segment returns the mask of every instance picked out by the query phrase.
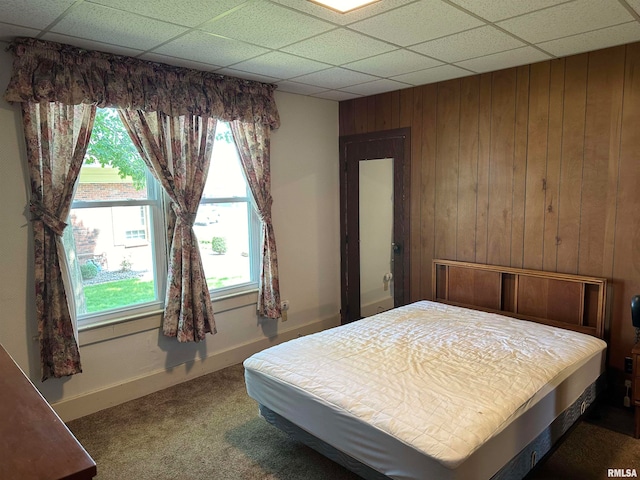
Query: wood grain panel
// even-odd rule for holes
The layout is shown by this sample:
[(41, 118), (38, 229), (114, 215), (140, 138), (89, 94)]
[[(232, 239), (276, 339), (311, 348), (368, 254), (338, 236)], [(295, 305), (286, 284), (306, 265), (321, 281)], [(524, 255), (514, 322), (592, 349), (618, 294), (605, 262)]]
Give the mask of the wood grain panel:
[[(434, 225), (435, 219), (436, 161), (436, 154), (437, 136), (436, 132), (437, 116), (437, 86), (433, 84), (419, 88), (423, 104), (423, 108), (420, 116), (416, 113), (414, 124), (419, 122), (422, 126), (421, 150), (422, 154), (421, 160), (422, 168), (419, 178), (421, 197), (421, 221), (420, 228), (421, 236), (420, 240), (421, 256), (421, 277), (419, 297), (431, 299), (431, 276), (428, 274), (433, 257), (435, 237)], [(417, 175), (412, 175), (412, 179)]]
[(339, 135), (342, 136), (351, 135), (355, 133), (355, 109), (353, 105), (353, 100), (348, 100), (350, 101), (340, 102), (339, 107)]
[(606, 211), (604, 231), (603, 260), (603, 270), (598, 274), (611, 279), (613, 271), (615, 236), (620, 161), (620, 144), (622, 125), (624, 83), (626, 47), (620, 46), (612, 49), (608, 49), (615, 60), (610, 71), (612, 77), (620, 77), (611, 81), (611, 113), (609, 151), (607, 157), (608, 161), (606, 194)]
[(638, 131), (640, 124), (640, 43), (627, 46), (623, 112), (620, 149), (620, 159), (615, 244), (614, 267), (612, 276), (615, 280), (615, 295), (618, 300), (614, 303), (612, 311), (613, 324), (610, 330), (612, 349), (611, 356), (613, 365), (622, 370), (624, 356), (628, 355), (634, 340), (634, 331), (632, 327), (630, 311), (630, 302), (632, 297), (640, 292), (640, 143), (638, 139)]
[(437, 97), (437, 117), (435, 201), (435, 237), (434, 254), (436, 258), (455, 259), (456, 254), (458, 178), (458, 156), (460, 140), (460, 80), (453, 80), (438, 84)]
[(367, 103), (367, 125), (366, 127), (368, 132), (376, 131), (376, 106), (377, 96), (366, 97)]
[(564, 114), (563, 118), (561, 170), (558, 206), (558, 232), (557, 269), (561, 272), (576, 274), (578, 270), (578, 258), (583, 165), (588, 55), (584, 54), (566, 58), (565, 66)]
[(382, 130), (387, 130), (392, 128), (392, 107), (391, 103), (392, 97), (391, 92), (375, 95), (376, 103), (376, 114), (375, 112), (376, 124), (375, 129), (379, 131)]
[(518, 288), (518, 314), (546, 318), (577, 325), (581, 325), (583, 308), (582, 284), (542, 278), (524, 276), (519, 279)]
[(391, 97), (391, 106), (390, 104), (391, 112), (391, 128), (394, 129), (400, 128), (400, 91), (394, 91), (390, 93)]
[(488, 223), (489, 201), (489, 183), (490, 163), (491, 133), (492, 88), (492, 74), (481, 74), (480, 79), (479, 116), (479, 132), (478, 177), (477, 209), (476, 230), (476, 256), (475, 261), (479, 263), (486, 263), (487, 259), (488, 245)]
[[(426, 280), (421, 273), (421, 266), (425, 252), (421, 245), (424, 234), (421, 230), (423, 218), (421, 195), (413, 195), (411, 199), (411, 212), (410, 216), (411, 230), (411, 280), (410, 287), (412, 300), (417, 300), (421, 298), (421, 284)], [(411, 96), (410, 113), (412, 133), (411, 144), (411, 192), (421, 192), (421, 178), (424, 170), (422, 154), (422, 139), (425, 134), (422, 123), (423, 106), (422, 99), (422, 93), (420, 89), (414, 88)]]
[(421, 219), (420, 204), (421, 195), (420, 190), (414, 190), (419, 183), (412, 178), (415, 176), (420, 177), (422, 168), (421, 153), (416, 147), (416, 137), (421, 140), (422, 134), (422, 129), (417, 125), (413, 129), (414, 105), (414, 88), (399, 90), (399, 121), (400, 127), (408, 127), (412, 128), (411, 158), (411, 167), (412, 177), (410, 181), (410, 188), (413, 193), (410, 200), (410, 255), (411, 259), (410, 272), (410, 299), (413, 301), (420, 299), (421, 267), (421, 261), (422, 251), (420, 246), (421, 238), (420, 223)]
[(451, 266), (449, 269), (449, 275), (448, 292), (450, 301), (464, 304), (475, 305), (481, 307), (499, 310), (501, 307), (501, 274), (498, 272), (493, 272), (478, 270), (472, 270), (464, 268)]
[(399, 127), (411, 127), (413, 119), (413, 95), (415, 89), (411, 88), (407, 89), (399, 90)]
[(488, 232), (488, 243), (487, 264), (508, 266), (510, 262), (512, 207), (513, 167), (515, 127), (516, 69), (507, 69), (493, 74), (492, 97), (490, 164), (489, 183), (491, 187), (489, 193)]
[(558, 223), (560, 172), (562, 145), (563, 108), (564, 94), (564, 77), (565, 63), (564, 59), (550, 61), (549, 113), (549, 125), (547, 149), (546, 182), (544, 220), (543, 256), (543, 270), (556, 271), (557, 267)]
[(543, 246), (546, 176), (546, 162), (548, 135), (549, 93), (550, 62), (542, 62), (531, 65), (528, 143), (525, 208), (525, 236), (523, 262), (524, 268), (541, 269), (543, 261)]
[(522, 66), (517, 68), (515, 129), (513, 171), (512, 204), (511, 243), (511, 250), (510, 267), (523, 267), (525, 197), (527, 158), (528, 130), (529, 95), (529, 66)]
[[(502, 298), (501, 305), (500, 309), (506, 311), (515, 312), (516, 308), (516, 298), (517, 278), (515, 274), (502, 274)], [(519, 268), (518, 266), (513, 268)]]
[[(615, 209), (616, 184), (611, 185), (613, 176), (617, 178), (618, 155), (611, 157), (619, 149), (619, 124), (621, 120), (622, 92), (624, 73), (624, 47), (595, 51), (589, 58), (585, 135), (585, 145), (581, 210), (579, 262), (578, 274), (601, 275), (612, 267), (605, 264), (605, 245), (611, 249), (609, 232)], [(613, 191), (608, 190), (613, 185)]]
[(478, 140), (479, 115), (479, 76), (461, 78), (460, 89), (460, 118), (459, 151), (458, 165), (459, 171), (458, 181), (457, 218), (456, 259), (464, 261), (475, 261), (477, 197)]
[[(416, 149), (417, 139), (421, 139), (422, 135), (421, 125), (416, 125), (411, 130), (412, 134), (411, 151), (411, 175), (410, 186), (411, 190), (410, 207), (410, 266), (409, 270), (410, 280), (410, 298), (412, 302), (420, 299), (420, 285), (422, 280), (421, 269), (421, 259), (422, 253), (421, 246), (421, 231), (420, 227), (421, 217), (421, 201), (420, 182), (413, 179), (415, 177), (419, 179), (421, 176), (422, 167), (421, 152)], [(399, 90), (399, 127), (412, 127), (414, 114), (414, 88)]]
[(355, 134), (365, 133), (370, 131), (368, 128), (368, 109), (367, 107), (368, 101), (367, 97), (362, 97), (360, 98), (354, 99), (352, 104), (355, 110), (355, 116), (354, 114), (355, 122)]

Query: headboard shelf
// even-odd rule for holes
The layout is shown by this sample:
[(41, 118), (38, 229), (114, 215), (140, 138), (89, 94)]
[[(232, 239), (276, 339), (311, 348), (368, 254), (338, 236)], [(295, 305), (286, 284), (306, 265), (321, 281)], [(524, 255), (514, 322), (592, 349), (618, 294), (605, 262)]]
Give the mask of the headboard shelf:
[(497, 313), (577, 331), (602, 338), (604, 334), (604, 322), (607, 282), (604, 278), (515, 268), (438, 259), (433, 261), (433, 299), (445, 303)]

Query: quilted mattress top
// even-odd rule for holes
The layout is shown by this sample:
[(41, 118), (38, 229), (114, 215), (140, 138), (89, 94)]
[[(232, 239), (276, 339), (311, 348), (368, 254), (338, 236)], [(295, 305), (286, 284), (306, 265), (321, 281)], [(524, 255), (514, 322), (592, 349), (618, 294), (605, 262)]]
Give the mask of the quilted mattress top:
[(245, 368), (259, 371), (353, 415), (437, 460), (447, 468), (456, 468), (481, 445), (498, 432), (526, 406), (540, 389), (606, 348), (606, 342), (587, 335), (503, 316), (426, 301), (422, 301), (339, 327), (277, 345), (254, 355), (245, 361)]

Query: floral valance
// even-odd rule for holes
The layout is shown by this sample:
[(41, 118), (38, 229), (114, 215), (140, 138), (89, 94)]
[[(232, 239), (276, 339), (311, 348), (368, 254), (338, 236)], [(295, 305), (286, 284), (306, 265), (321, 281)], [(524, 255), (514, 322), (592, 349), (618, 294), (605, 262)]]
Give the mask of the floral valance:
[(237, 120), (268, 125), (272, 128), (279, 127), (279, 117), (274, 98), (274, 85), (219, 75), (214, 73), (178, 67), (95, 51), (90, 51), (67, 45), (28, 38), (18, 38), (8, 47), (14, 55), (13, 73), (4, 97), (7, 102), (28, 102), (57, 101), (68, 105), (93, 104), (99, 107), (114, 107), (138, 109), (148, 112), (161, 111), (171, 116), (178, 116), (187, 114), (212, 116), (223, 121)]

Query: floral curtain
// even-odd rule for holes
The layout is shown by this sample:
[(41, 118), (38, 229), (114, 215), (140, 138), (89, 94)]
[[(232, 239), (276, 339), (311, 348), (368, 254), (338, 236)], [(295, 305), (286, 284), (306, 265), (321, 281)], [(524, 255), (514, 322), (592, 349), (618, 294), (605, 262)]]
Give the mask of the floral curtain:
[[(172, 249), (164, 333), (177, 336), (180, 341), (201, 339), (207, 331), (216, 331), (208, 290), (205, 296), (201, 261), (190, 226), (202, 191), (200, 181), (206, 177), (209, 144), (215, 127), (215, 119), (249, 124), (247, 128), (266, 131), (266, 149), (266, 167), (256, 166), (255, 182), (268, 181), (268, 130), (278, 127), (280, 122), (274, 98), (275, 85), (267, 84), (74, 47), (67, 45), (30, 38), (18, 38), (8, 47), (14, 56), (12, 76), (4, 95), (5, 101), (22, 103), (28, 154), (32, 178), (32, 205), (36, 254), (36, 297), (43, 363), (43, 378), (68, 375), (80, 371), (80, 363), (64, 289), (60, 280), (61, 243), (59, 236), (64, 229), (74, 186), (90, 135), (96, 107), (114, 107), (127, 110), (126, 117), (131, 119), (131, 130), (139, 132), (138, 148), (146, 151), (153, 170), (173, 200), (176, 220), (172, 235)], [(269, 316), (279, 316), (278, 280), (270, 212), (271, 196), (257, 193), (263, 187), (252, 185), (265, 224), (265, 248), (260, 312)], [(149, 126), (154, 115), (166, 127), (155, 131)], [(185, 133), (179, 133), (179, 122), (184, 122)], [(174, 153), (182, 149), (188, 156), (180, 157)]]
[(238, 149), (243, 168), (263, 223), (263, 234), (262, 257), (258, 301), (258, 315), (273, 319), (281, 317), (281, 310), (276, 246), (271, 214), (272, 199), (271, 194), (270, 151), (270, 128), (262, 123), (235, 121), (230, 123), (233, 136)]
[(81, 372), (81, 363), (63, 280), (61, 262), (66, 261), (61, 238), (66, 227), (65, 221), (69, 215), (74, 189), (89, 141), (96, 110), (95, 106), (87, 105), (71, 106), (56, 102), (22, 103), (23, 122), (31, 187), (30, 209), (33, 221), (36, 307), (40, 345), (43, 381), (51, 377), (62, 377)]
[(195, 70), (94, 51), (89, 51), (72, 46), (29, 38), (18, 38), (8, 47), (14, 55), (12, 76), (4, 96), (8, 102), (26, 102), (57, 101), (68, 105), (93, 104), (99, 107), (112, 107), (142, 110), (148, 112), (159, 111), (173, 117), (184, 115), (200, 115), (225, 121), (240, 120), (252, 123), (256, 121), (274, 128), (279, 127), (279, 118), (274, 97), (275, 85), (246, 80)]
[(146, 113), (139, 110), (119, 109), (121, 118), (140, 154), (154, 176), (162, 185), (172, 202), (172, 208), (176, 222), (171, 222), (169, 230), (169, 265), (163, 324), (163, 334), (175, 337), (181, 342), (204, 340), (206, 333), (216, 332), (213, 310), (196, 237), (192, 228), (206, 181), (215, 137), (216, 120), (212, 117), (189, 115), (170, 117), (163, 113)]

